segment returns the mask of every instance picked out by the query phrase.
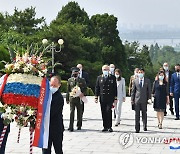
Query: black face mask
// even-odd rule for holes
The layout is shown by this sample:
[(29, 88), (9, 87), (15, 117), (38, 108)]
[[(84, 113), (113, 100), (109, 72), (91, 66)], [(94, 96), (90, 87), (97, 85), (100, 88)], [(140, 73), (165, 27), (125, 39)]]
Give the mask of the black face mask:
[(78, 76), (78, 74), (72, 74), (73, 77), (77, 78)]

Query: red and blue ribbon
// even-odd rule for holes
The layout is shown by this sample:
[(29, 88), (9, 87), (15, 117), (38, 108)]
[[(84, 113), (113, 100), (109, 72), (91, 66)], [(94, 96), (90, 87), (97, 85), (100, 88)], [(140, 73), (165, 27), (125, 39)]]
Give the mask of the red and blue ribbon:
[(42, 81), (40, 92), (39, 100), (38, 105), (38, 109), (36, 123), (34, 139), (33, 146), (35, 146), (41, 148), (47, 148), (48, 144), (49, 132), (49, 128), (50, 110), (50, 105), (52, 97), (51, 94), (49, 86), (49, 82), (45, 77)]

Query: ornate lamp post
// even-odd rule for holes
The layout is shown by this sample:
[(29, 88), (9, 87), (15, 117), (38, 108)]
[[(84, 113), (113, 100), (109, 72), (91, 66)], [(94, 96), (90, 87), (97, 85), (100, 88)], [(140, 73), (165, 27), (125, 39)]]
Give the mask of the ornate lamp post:
[[(61, 48), (62, 50), (61, 46), (63, 45), (64, 41), (63, 39), (59, 39), (58, 42), (59, 46), (60, 44), (60, 49), (58, 50), (56, 50), (56, 47), (53, 41), (46, 49), (48, 49), (49, 48), (52, 53), (52, 73), (54, 73), (54, 53), (57, 52), (61, 52)], [(48, 42), (48, 40), (47, 39), (43, 39), (42, 42), (43, 44), (47, 44)]]

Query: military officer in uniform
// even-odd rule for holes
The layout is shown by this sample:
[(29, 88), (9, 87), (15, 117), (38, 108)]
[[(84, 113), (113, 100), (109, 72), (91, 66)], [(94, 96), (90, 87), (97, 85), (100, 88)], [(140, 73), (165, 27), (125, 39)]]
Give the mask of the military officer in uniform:
[(117, 103), (117, 88), (116, 79), (114, 75), (109, 74), (109, 67), (108, 65), (104, 65), (102, 68), (102, 70), (103, 74), (97, 77), (97, 79), (95, 89), (95, 101), (97, 104), (98, 100), (98, 96), (100, 96), (100, 100), (101, 110), (103, 122), (103, 127), (104, 127), (102, 131), (104, 132), (105, 131), (113, 132), (112, 125), (112, 108), (113, 102), (116, 103)]
[[(82, 124), (82, 104), (81, 97), (83, 97), (86, 93), (87, 86), (84, 78), (80, 78), (79, 75), (79, 70), (80, 72), (79, 68), (75, 67), (74, 67), (70, 70), (72, 70), (72, 77), (68, 79), (67, 88), (66, 101), (69, 105), (70, 102), (70, 122), (68, 130), (71, 131), (75, 130), (74, 129), (74, 118), (75, 106), (77, 110), (77, 130), (81, 130)], [(80, 87), (81, 92), (82, 92), (78, 97), (74, 97), (69, 94), (73, 91), (71, 90), (76, 86)]]

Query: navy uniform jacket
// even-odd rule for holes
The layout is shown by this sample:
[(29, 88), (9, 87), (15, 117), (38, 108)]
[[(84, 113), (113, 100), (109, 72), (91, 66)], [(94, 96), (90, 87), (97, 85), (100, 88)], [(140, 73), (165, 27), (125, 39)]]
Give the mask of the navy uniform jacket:
[(105, 79), (103, 75), (101, 75), (97, 77), (97, 79), (95, 89), (95, 97), (98, 98), (96, 97), (100, 96), (100, 102), (106, 102), (113, 103), (115, 99), (116, 101), (117, 97), (117, 86), (116, 79), (114, 75), (110, 75)]
[(59, 90), (57, 91), (52, 95), (52, 99), (50, 113), (50, 128), (58, 128), (57, 132), (58, 131), (59, 133), (59, 131), (63, 132), (64, 130), (63, 117), (62, 113), (64, 104), (64, 100), (62, 95), (61, 94)]

